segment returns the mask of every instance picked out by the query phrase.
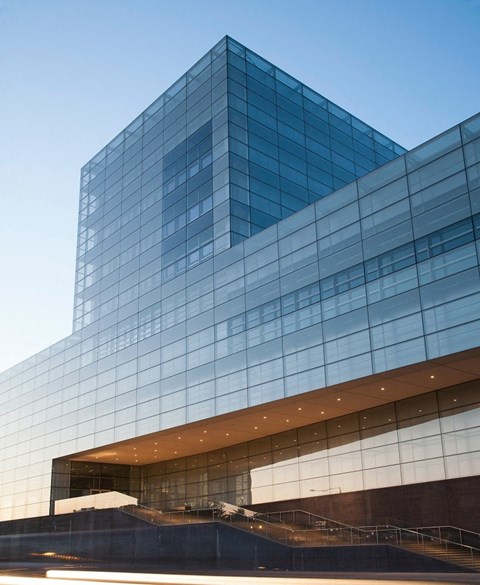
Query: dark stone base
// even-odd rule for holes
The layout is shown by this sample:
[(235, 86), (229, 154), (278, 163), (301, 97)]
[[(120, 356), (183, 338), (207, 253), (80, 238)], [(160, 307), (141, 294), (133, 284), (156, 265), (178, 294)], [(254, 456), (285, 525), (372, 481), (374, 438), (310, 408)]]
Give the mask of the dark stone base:
[(73, 568), (94, 567), (98, 570), (127, 570), (166, 572), (290, 571), (351, 572), (468, 572), (448, 563), (387, 545), (344, 546), (313, 548), (295, 548), (277, 543), (220, 522), (174, 526), (161, 526), (151, 525), (115, 510), (98, 510), (0, 523), (0, 562), (45, 563)]

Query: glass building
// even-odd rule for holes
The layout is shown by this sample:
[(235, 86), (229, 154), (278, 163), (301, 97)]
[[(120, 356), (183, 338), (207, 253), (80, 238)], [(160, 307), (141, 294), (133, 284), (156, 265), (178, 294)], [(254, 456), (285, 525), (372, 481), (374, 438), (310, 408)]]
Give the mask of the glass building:
[(352, 523), (377, 522), (381, 514), (428, 524), (479, 525), (475, 499), (480, 483), (480, 350), (480, 116), (473, 117), (410, 152), (227, 36), (82, 168), (81, 179), (74, 319), (70, 336), (0, 375), (0, 520), (48, 515), (57, 500), (114, 490), (139, 498), (140, 504), (163, 510), (206, 506), (212, 501), (274, 509), (302, 508)]

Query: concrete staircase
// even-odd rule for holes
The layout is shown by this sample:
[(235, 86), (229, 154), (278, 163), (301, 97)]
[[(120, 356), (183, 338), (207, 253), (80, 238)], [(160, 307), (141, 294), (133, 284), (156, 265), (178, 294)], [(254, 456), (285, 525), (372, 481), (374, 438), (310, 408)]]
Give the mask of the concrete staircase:
[(221, 522), (255, 535), (293, 547), (318, 547), (358, 545), (389, 545), (432, 558), (438, 559), (468, 570), (480, 571), (480, 534), (468, 533), (469, 541), (477, 546), (468, 545), (450, 539), (455, 538), (461, 542), (463, 530), (456, 528), (448, 527), (448, 538), (442, 537), (442, 527), (417, 528), (404, 528), (390, 525), (362, 527), (354, 527), (323, 517), (299, 510), (267, 514), (259, 513), (224, 502), (214, 502), (210, 508), (164, 512), (141, 506), (129, 505), (118, 508), (121, 512), (149, 523), (161, 526), (172, 525), (199, 524), (209, 522)]

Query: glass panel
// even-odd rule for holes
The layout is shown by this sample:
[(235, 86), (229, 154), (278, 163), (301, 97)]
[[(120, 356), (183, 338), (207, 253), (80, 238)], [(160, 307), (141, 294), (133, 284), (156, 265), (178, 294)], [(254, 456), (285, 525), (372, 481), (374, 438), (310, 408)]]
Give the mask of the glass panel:
[(475, 138), (480, 136), (480, 115), (477, 114), (460, 125), (464, 142), (467, 142)]
[(461, 149), (458, 149), (436, 160), (417, 170), (410, 173), (408, 177), (410, 192), (414, 193), (431, 185), (443, 179), (460, 171), (464, 168), (463, 154)]
[(426, 143), (412, 150), (405, 155), (407, 170), (409, 172), (432, 161), (453, 150), (461, 145), (461, 141), (459, 127), (455, 127)]

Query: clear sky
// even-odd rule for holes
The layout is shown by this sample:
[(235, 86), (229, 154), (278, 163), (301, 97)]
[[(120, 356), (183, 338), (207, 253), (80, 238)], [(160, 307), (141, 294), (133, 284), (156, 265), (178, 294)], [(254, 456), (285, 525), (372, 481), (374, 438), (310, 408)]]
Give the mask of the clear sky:
[(227, 33), (231, 36), (409, 149), (480, 110), (480, 0), (7, 0), (0, 0), (0, 371), (60, 340), (71, 332), (79, 168)]

